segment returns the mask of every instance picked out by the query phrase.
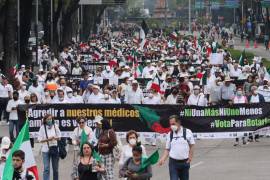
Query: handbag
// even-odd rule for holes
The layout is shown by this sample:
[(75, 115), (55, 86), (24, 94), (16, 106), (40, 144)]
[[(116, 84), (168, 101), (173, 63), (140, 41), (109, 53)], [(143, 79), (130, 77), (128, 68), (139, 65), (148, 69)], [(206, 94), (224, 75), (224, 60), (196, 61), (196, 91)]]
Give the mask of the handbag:
[[(58, 150), (58, 146), (49, 146), (49, 142), (47, 141), (47, 143), (49, 151), (48, 150), (49, 156), (54, 157), (58, 156), (59, 154)], [(46, 125), (44, 125), (45, 133), (47, 139), (48, 139), (48, 137)]]
[[(115, 159), (115, 160), (119, 161), (120, 160), (121, 152), (121, 148), (118, 140), (116, 136), (117, 145), (116, 143), (116, 146), (113, 147), (113, 155)], [(109, 132), (108, 130), (108, 137), (110, 140)]]
[(59, 156), (61, 159), (65, 159), (66, 155), (67, 157), (67, 152), (65, 147), (66, 145), (65, 139), (63, 138), (61, 138), (58, 142), (58, 146)]

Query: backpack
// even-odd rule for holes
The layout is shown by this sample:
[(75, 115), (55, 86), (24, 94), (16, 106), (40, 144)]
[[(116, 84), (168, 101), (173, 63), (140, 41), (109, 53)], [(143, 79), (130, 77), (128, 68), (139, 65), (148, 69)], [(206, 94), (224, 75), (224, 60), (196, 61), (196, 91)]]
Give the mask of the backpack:
[[(183, 136), (184, 140), (187, 140), (186, 135), (186, 128), (183, 128)], [(171, 131), (170, 134), (170, 143), (172, 141), (173, 137), (173, 131)]]

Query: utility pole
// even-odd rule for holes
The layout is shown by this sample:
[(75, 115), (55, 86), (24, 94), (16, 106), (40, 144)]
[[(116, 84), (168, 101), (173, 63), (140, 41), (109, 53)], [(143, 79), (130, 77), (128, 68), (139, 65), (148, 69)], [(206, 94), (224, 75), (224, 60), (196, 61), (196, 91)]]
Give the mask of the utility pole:
[(168, 23), (167, 11), (168, 7), (168, 0), (165, 0), (165, 27), (167, 27)]
[(191, 33), (191, 0), (189, 0), (189, 8), (188, 12), (189, 16), (188, 19), (189, 17), (189, 33)]
[(53, 29), (53, 18), (54, 8), (53, 3), (54, 5), (53, 1), (55, 0), (50, 0), (50, 11), (51, 9), (50, 14), (51, 12), (50, 19), (50, 46), (52, 49), (53, 45), (53, 32), (54, 34)]
[(242, 31), (244, 31), (244, 0), (242, 0), (241, 4), (242, 3), (241, 5), (242, 7)]
[(36, 9), (35, 7), (36, 12), (35, 15), (36, 13), (35, 27), (35, 31), (36, 45), (36, 65), (38, 65), (38, 15), (39, 9), (38, 8), (39, 4), (39, 0), (36, 0)]

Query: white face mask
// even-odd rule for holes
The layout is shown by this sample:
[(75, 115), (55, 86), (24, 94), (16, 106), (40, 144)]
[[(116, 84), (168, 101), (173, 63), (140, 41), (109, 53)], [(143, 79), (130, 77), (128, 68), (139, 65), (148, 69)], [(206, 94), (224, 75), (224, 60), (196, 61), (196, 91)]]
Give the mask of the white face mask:
[(148, 96), (150, 98), (152, 98), (154, 96), (151, 92)]
[(67, 95), (69, 99), (70, 98), (72, 97), (72, 93), (68, 93)]
[(137, 142), (136, 139), (132, 138), (133, 139), (129, 139), (129, 144), (133, 146), (136, 145)]
[(176, 130), (177, 132), (178, 127), (175, 125), (171, 125), (171, 130), (175, 132)]
[(74, 96), (77, 96), (77, 92), (74, 92)]
[(22, 89), (25, 90), (26, 90), (26, 86), (22, 86)]
[(48, 96), (49, 94), (49, 92), (45, 92), (45, 96)]
[(200, 90), (196, 89), (194, 91), (195, 96), (196, 94), (197, 96), (200, 92)]
[(59, 98), (60, 101), (63, 101), (65, 99), (63, 98)]

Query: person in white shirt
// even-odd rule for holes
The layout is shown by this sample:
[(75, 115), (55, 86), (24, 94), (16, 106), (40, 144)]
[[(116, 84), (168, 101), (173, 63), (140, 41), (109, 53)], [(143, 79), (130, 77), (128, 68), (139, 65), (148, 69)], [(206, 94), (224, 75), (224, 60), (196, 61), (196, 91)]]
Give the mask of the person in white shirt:
[(114, 74), (115, 73), (111, 70), (110, 66), (106, 66), (105, 69), (104, 71), (103, 69), (101, 76), (102, 74), (103, 79), (109, 79), (113, 78)]
[(10, 137), (3, 136), (5, 137), (2, 137), (0, 148), (0, 180), (1, 180), (1, 178), (3, 174), (4, 169), (6, 161), (10, 153), (11, 147), (12, 149), (12, 144), (9, 138)]
[(63, 104), (68, 103), (65, 97), (65, 94), (63, 90), (62, 89), (58, 89), (57, 92), (57, 97), (56, 95), (52, 101), (52, 104)]
[(100, 103), (106, 104), (110, 104), (111, 103), (110, 96), (108, 93), (104, 93), (104, 95), (102, 99), (102, 102)]
[(251, 94), (252, 95), (248, 96), (248, 102), (251, 103), (260, 103), (265, 102), (265, 101), (264, 97), (260, 94), (259, 95), (257, 86), (252, 86), (251, 89)]
[(67, 93), (66, 101), (70, 104), (75, 103), (79, 103), (75, 101), (77, 100), (76, 99), (73, 95), (73, 91), (72, 90), (68, 90)]
[(165, 104), (177, 104), (177, 100), (178, 94), (179, 93), (177, 89), (174, 88), (172, 91), (172, 92), (167, 98), (165, 102)]
[[(14, 142), (19, 132), (18, 121), (18, 117), (17, 110), (18, 106), (20, 103), (19, 97), (19, 93), (16, 91), (14, 91), (13, 94), (13, 99), (9, 100), (7, 106), (6, 111), (9, 112), (9, 133), (11, 141)], [(14, 134), (14, 128), (16, 131), (15, 137)]]
[(144, 78), (148, 77), (146, 76), (150, 74), (150, 70), (151, 71), (155, 72), (155, 67), (151, 66), (151, 61), (149, 60), (146, 61), (147, 66), (143, 68), (142, 77)]
[(68, 72), (67, 68), (65, 67), (65, 63), (63, 62), (61, 62), (61, 64), (58, 69), (59, 73), (62, 75), (66, 75)]
[(243, 91), (242, 88), (237, 88), (236, 95), (233, 99), (233, 103), (236, 104), (243, 104), (248, 103), (247, 99), (245, 95), (243, 95)]
[(207, 100), (204, 95), (204, 94), (200, 92), (200, 88), (199, 86), (195, 86), (194, 88), (194, 92), (189, 96), (187, 103), (187, 105), (203, 106), (207, 106)]
[[(120, 169), (128, 159), (132, 157), (132, 148), (137, 145), (139, 136), (137, 132), (133, 130), (131, 130), (127, 132), (126, 136), (126, 140), (127, 144), (123, 146), (122, 147), (121, 153), (119, 161), (119, 165)], [(141, 145), (142, 149), (142, 154), (145, 158), (147, 156), (145, 148), (143, 145)]]
[(138, 87), (139, 85), (137, 81), (138, 80), (133, 80), (132, 83), (132, 88), (127, 90), (125, 94), (125, 98), (124, 102), (127, 104), (141, 104), (143, 100), (143, 94), (142, 90)]
[(41, 99), (41, 103), (44, 104), (50, 104), (52, 101), (52, 97), (51, 99), (50, 93), (46, 88), (44, 91), (44, 94)]
[(165, 150), (162, 156), (159, 161), (159, 166), (163, 165), (166, 161), (166, 160), (169, 156), (169, 165), (170, 179), (173, 180), (179, 180), (177, 179), (183, 180), (181, 179), (188, 180), (189, 178), (189, 174), (190, 164), (192, 160), (193, 156), (194, 146), (195, 143), (194, 138), (192, 133), (189, 129), (182, 127), (180, 119), (177, 115), (173, 115), (169, 117), (169, 121), (170, 125), (172, 131), (167, 135), (166, 146)]
[(84, 103), (83, 98), (81, 95), (79, 95), (77, 91), (75, 91), (73, 92), (73, 96), (74, 98), (76, 103)]
[(161, 100), (160, 95), (156, 92), (154, 91), (156, 90), (151, 89), (150, 93), (147, 95), (149, 96), (143, 99), (143, 104), (161, 104)]
[(103, 117), (102, 117), (98, 115), (99, 116), (95, 116), (95, 119), (92, 121), (94, 122), (96, 126), (93, 132), (92, 137), (90, 141), (92, 145), (96, 148), (97, 148), (99, 138), (102, 131), (102, 125), (101, 121), (103, 120)]
[(120, 79), (128, 78), (131, 77), (130, 67), (128, 66), (124, 66), (123, 71), (120, 77)]
[(82, 68), (81, 68), (79, 63), (77, 62), (75, 66), (76, 67), (73, 67), (72, 71), (72, 75), (81, 75), (83, 71)]
[(84, 131), (87, 136), (87, 141), (90, 141), (92, 138), (93, 133), (91, 128), (87, 126), (86, 121), (87, 123), (87, 119), (83, 117), (78, 117), (76, 121), (78, 125), (79, 126), (75, 128), (71, 137), (72, 141), (72, 143), (75, 147), (74, 148), (75, 151), (79, 151), (80, 150), (80, 146), (79, 148), (81, 142), (80, 142), (83, 130), (84, 130)]
[(111, 94), (110, 103), (115, 104), (121, 104), (121, 100), (119, 99), (117, 90), (115, 89), (114, 88), (111, 92)]
[(36, 78), (33, 82), (33, 84), (29, 87), (28, 91), (31, 95), (31, 93), (35, 93), (38, 97), (39, 101), (42, 97), (43, 95), (44, 97), (44, 90), (42, 86), (38, 83), (37, 79)]
[(88, 98), (87, 103), (92, 104), (98, 104), (103, 102), (104, 95), (100, 92), (100, 87), (97, 85), (93, 85), (92, 88), (92, 92), (90, 96)]
[(22, 84), (20, 90), (18, 91), (19, 95), (19, 100), (23, 101), (25, 96), (29, 95), (31, 94), (27, 91), (27, 87), (26, 84)]
[(43, 168), (44, 166), (43, 175), (43, 180), (50, 180), (50, 161), (52, 162), (53, 178), (55, 180), (59, 179), (58, 176), (59, 159), (59, 155), (58, 153), (52, 154), (49, 153), (49, 149), (52, 149), (57, 148), (57, 141), (61, 139), (61, 134), (60, 130), (58, 126), (54, 121), (52, 115), (48, 114), (46, 115), (45, 115), (43, 119), (43, 123), (39, 130), (38, 135), (38, 142), (42, 144), (41, 149), (43, 161)]
[(59, 82), (60, 86), (59, 88), (63, 90), (66, 96), (67, 94), (68, 91), (72, 91), (72, 89), (68, 86), (67, 85), (66, 80), (63, 78), (61, 78)]
[(233, 67), (231, 68), (230, 69), (230, 75), (229, 73), (230, 77), (237, 77), (238, 78), (242, 73), (242, 71), (239, 67), (238, 63), (234, 63)]
[(3, 111), (4, 113), (4, 120), (5, 118), (7, 123), (8, 121), (8, 112), (7, 114), (6, 109), (9, 99), (12, 98), (13, 88), (8, 82), (8, 79), (6, 77), (2, 76), (2, 82), (0, 84), (0, 121), (3, 119), (1, 119)]

